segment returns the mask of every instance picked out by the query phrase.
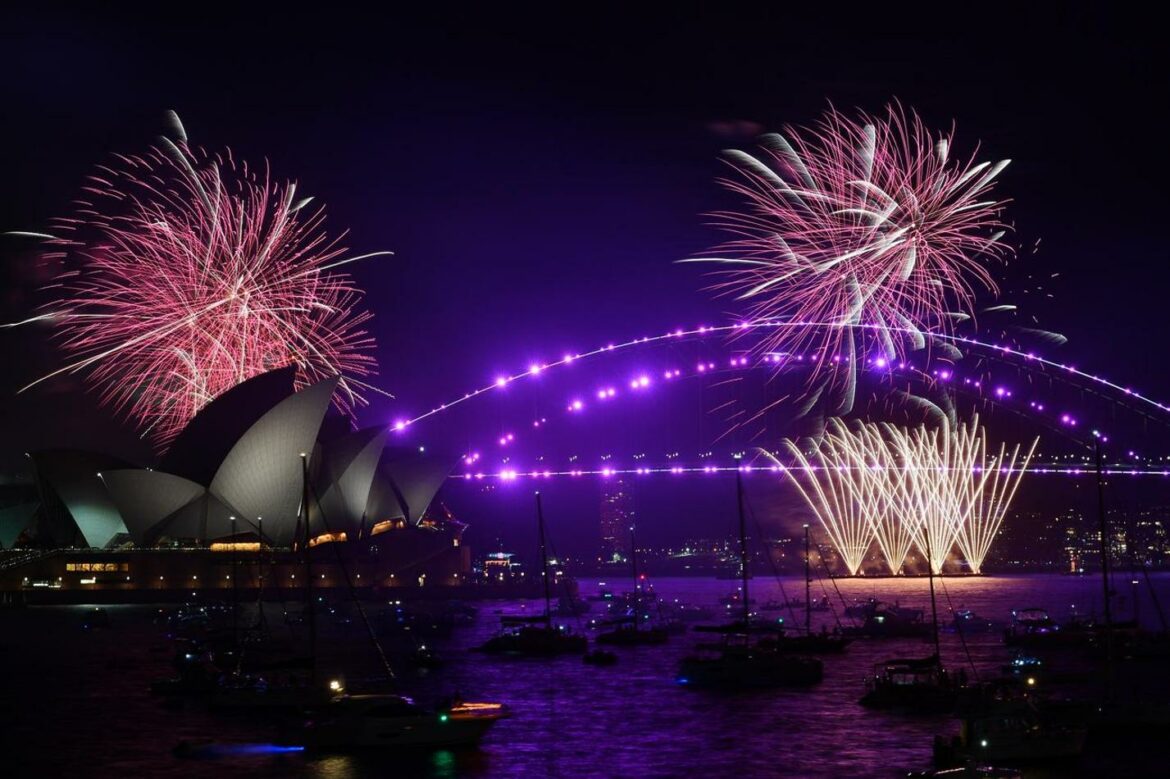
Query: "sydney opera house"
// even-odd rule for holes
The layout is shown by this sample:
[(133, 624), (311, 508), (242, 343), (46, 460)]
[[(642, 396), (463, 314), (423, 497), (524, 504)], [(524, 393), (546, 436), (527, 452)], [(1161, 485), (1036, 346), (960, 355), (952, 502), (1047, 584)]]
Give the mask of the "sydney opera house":
[(434, 584), (459, 585), (470, 568), (467, 548), (461, 546), (462, 527), (433, 499), (458, 457), (389, 443), (386, 427), (351, 430), (347, 420), (327, 414), (337, 382), (331, 378), (296, 391), (292, 366), (253, 377), (215, 399), (193, 418), (154, 468), (138, 467), (109, 455), (74, 449), (29, 452), (37, 485), (23, 500), (9, 502), (0, 512), (0, 589), (51, 599), (86, 597), (162, 598), (168, 593), (247, 587), (301, 588), (307, 570), (315, 586), (372, 588)]

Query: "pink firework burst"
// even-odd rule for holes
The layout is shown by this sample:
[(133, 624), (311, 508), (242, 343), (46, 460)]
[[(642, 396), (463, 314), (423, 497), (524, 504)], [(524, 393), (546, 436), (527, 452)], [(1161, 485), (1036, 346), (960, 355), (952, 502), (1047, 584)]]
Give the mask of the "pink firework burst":
[(737, 175), (720, 182), (745, 200), (745, 210), (716, 213), (717, 224), (735, 237), (717, 249), (717, 256), (686, 261), (718, 264), (722, 278), (712, 289), (744, 302), (743, 314), (754, 320), (784, 320), (809, 326), (771, 330), (760, 346), (768, 351), (817, 354), (817, 372), (855, 364), (859, 342), (872, 345), (863, 351), (890, 361), (925, 345), (931, 333), (950, 332), (953, 319), (971, 315), (978, 287), (998, 293), (989, 265), (1010, 255), (1000, 214), (1005, 203), (990, 194), (997, 176), (1008, 164), (954, 158), (950, 153), (952, 133), (931, 133), (917, 115), (892, 104), (880, 118), (860, 112), (853, 118), (830, 108), (816, 125), (763, 136), (759, 155), (727, 151), (727, 161)]
[(59, 220), (46, 257), (62, 263), (55, 285), (60, 296), (40, 318), (54, 321), (68, 364), (38, 382), (62, 373), (83, 372), (105, 402), (130, 418), (161, 447), (170, 441), (205, 404), (246, 379), (278, 367), (295, 363), (300, 387), (335, 374), (343, 377), (334, 403), (346, 414), (365, 401), (361, 391), (374, 389), (360, 379), (374, 373), (373, 341), (364, 328), (371, 314), (357, 309), (362, 293), (339, 267), (363, 257), (347, 257), (337, 238), (326, 236), (323, 208), (308, 209), (311, 198), (298, 199), (296, 183), (277, 183), (225, 152), (210, 153), (189, 147), (178, 122), (179, 141), (164, 140), (142, 156), (118, 156), (88, 179), (75, 217)]

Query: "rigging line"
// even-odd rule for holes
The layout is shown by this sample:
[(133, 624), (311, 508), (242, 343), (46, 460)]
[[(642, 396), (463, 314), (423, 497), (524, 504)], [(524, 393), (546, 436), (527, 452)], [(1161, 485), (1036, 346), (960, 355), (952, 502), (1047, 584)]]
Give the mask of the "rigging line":
[[(825, 562), (825, 557), (823, 547), (819, 542), (816, 544), (820, 565), (825, 571), (841, 603), (843, 609), (847, 609), (847, 603), (836, 582), (836, 578), (831, 570)], [(837, 627), (842, 627), (841, 621), (837, 614), (836, 610), (830, 602), (830, 609)]]
[[(362, 619), (363, 624), (390, 681), (396, 681), (396, 676), (390, 664), (370, 622), (366, 611), (358, 598), (350, 573), (341, 556), (341, 548), (333, 541), (334, 550), (338, 565), (343, 573), (349, 594)], [(321, 504), (320, 497), (310, 482), (307, 486), (310, 494), (316, 501), (321, 524), (326, 532), (330, 532), (325, 512)], [(306, 526), (306, 535), (311, 535), (308, 528), (309, 516), (308, 506), (305, 510)], [(310, 554), (310, 549), (305, 549), (306, 556)]]
[[(799, 620), (785, 590), (774, 561), (771, 556), (766, 551), (765, 555), (773, 572), (774, 578), (779, 588), (780, 594), (783, 599), (793, 621), (794, 626), (799, 624)], [(762, 529), (749, 500), (745, 496), (744, 503), (748, 514), (751, 516), (753, 525), (757, 533), (757, 538), (761, 539), (764, 537)], [(746, 599), (748, 593), (744, 592), (742, 596)], [(748, 560), (743, 561), (746, 566), (750, 558), (750, 554)]]
[(965, 633), (959, 627), (959, 623), (954, 621), (955, 611), (953, 603), (943, 577), (940, 575), (938, 578), (952, 616), (952, 621), (964, 651), (968, 664), (971, 668), (975, 681), (979, 683), (979, 672), (973, 660), (969, 646), (966, 640)]
[[(572, 599), (573, 595), (570, 591), (567, 577), (562, 577), (562, 580), (558, 583), (561, 589), (560, 592), (569, 602), (572, 613), (570, 615), (573, 619), (579, 632), (584, 636), (584, 628), (582, 622), (583, 615), (577, 613), (576, 605)], [(545, 530), (545, 549), (550, 554), (553, 559), (560, 559), (553, 544), (546, 523)], [(549, 619), (551, 620), (553, 616), (550, 609)], [(559, 593), (558, 602), (561, 596)]]
[[(784, 604), (792, 618), (794, 626), (799, 625), (800, 621), (797, 616), (792, 602), (787, 595), (782, 582), (778, 568), (770, 553), (766, 551), (765, 555), (773, 574), (774, 579), (778, 585), (781, 596), (784, 600)], [(759, 538), (763, 538), (763, 531), (749, 503), (748, 506), (748, 513), (752, 516), (752, 520), (757, 532)]]

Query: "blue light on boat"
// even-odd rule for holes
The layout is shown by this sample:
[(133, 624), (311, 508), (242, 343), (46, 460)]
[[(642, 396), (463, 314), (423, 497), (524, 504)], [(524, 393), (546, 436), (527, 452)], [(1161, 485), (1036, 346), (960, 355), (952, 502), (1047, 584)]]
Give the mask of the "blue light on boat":
[(238, 755), (254, 755), (281, 754), (301, 752), (305, 750), (305, 746), (295, 745), (259, 744), (239, 744), (224, 748), (222, 751), (227, 754)]

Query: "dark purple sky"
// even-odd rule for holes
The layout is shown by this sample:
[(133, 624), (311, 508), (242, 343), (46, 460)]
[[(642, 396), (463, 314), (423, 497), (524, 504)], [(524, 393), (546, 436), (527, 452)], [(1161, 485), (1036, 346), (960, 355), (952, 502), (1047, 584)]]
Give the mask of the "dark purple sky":
[[(422, 409), (535, 359), (718, 317), (724, 306), (707, 298), (698, 269), (671, 263), (718, 242), (700, 215), (727, 202), (714, 184), (719, 148), (748, 141), (714, 130), (722, 124), (767, 128), (813, 121), (827, 103), (876, 111), (893, 96), (914, 107), (935, 127), (957, 121), (959, 149), (982, 141), (987, 157), (1015, 159), (1001, 183), (1023, 244), (1043, 239), (1035, 262), (1062, 273), (1054, 301), (1033, 306), (1048, 326), (1069, 334), (1076, 361), (1170, 398), (1170, 376), (1158, 357), (1166, 332), (1167, 247), (1162, 235), (1167, 208), (1166, 57), (1157, 25), (1135, 13), (935, 4), (899, 13), (871, 5), (867, 12), (771, 5), (772, 10), (608, 11), (592, 4), (565, 11), (554, 5), (516, 15), (450, 10), (368, 13), (315, 4), (308, 12), (153, 5), (137, 10), (95, 6), (85, 11), (9, 8), (0, 13), (2, 228), (35, 230), (66, 210), (84, 174), (109, 151), (139, 151), (160, 132), (166, 108), (179, 111), (194, 142), (230, 147), (252, 161), (268, 157), (275, 172), (328, 204), (330, 227), (350, 230), (354, 250), (395, 250), (396, 255), (354, 269), (375, 313), (383, 385), (398, 395), (398, 404), (379, 403), (362, 418), (369, 423)], [(24, 449), (70, 442), (145, 458), (147, 449), (66, 381), (14, 398), (13, 391), (59, 359), (42, 331), (3, 332), (4, 464), (15, 463)], [(3, 241), (3, 319), (25, 316), (38, 301), (24, 243)]]

